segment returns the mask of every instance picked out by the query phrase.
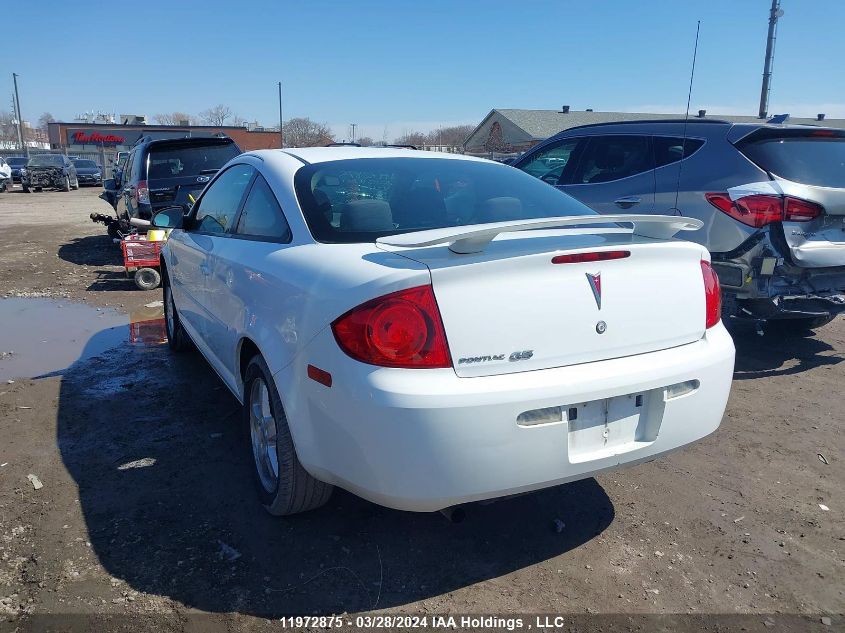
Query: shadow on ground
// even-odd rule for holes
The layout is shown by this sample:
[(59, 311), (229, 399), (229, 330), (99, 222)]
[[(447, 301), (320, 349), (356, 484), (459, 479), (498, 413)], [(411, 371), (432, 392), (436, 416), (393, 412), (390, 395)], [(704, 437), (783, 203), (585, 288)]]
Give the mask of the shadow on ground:
[(123, 262), (119, 245), (113, 243), (111, 238), (106, 234), (104, 229), (103, 235), (99, 235), (80, 237), (60, 246), (58, 250), (58, 257), (70, 263), (79, 265), (98, 266), (111, 265), (122, 266)]
[[(101, 357), (78, 362), (64, 373), (60, 397), (57, 441), (65, 464), (77, 484), (92, 547), (106, 571), (142, 592), (164, 596), (201, 610), (270, 616), (294, 613), (339, 613), (402, 605), (504, 575), (572, 550), (602, 532), (614, 518), (614, 507), (602, 487), (592, 479), (493, 504), (472, 506), (464, 523), (451, 525), (439, 514), (413, 514), (384, 509), (338, 490), (328, 505), (318, 511), (289, 518), (272, 518), (259, 506), (252, 488), (250, 454), (241, 434), (239, 406), (197, 352), (174, 356), (160, 346), (128, 346)], [(560, 534), (554, 530), (555, 518), (567, 525)]]
[(811, 331), (789, 335), (778, 333), (757, 334), (753, 325), (741, 323), (731, 325), (729, 329), (736, 347), (736, 356), (734, 380), (743, 380), (797, 374), (814, 368), (835, 365), (845, 360), (831, 345), (821, 340)]

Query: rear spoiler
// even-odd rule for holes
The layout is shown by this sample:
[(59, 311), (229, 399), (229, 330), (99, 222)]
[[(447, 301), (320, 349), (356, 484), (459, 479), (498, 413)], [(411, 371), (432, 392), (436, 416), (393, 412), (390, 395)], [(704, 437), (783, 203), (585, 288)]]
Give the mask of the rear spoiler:
[(449, 250), (459, 254), (467, 254), (481, 252), (498, 234), (540, 229), (552, 229), (597, 224), (608, 224), (629, 223), (633, 225), (632, 233), (640, 236), (659, 239), (668, 239), (681, 230), (697, 230), (703, 226), (703, 222), (697, 219), (680, 216), (622, 214), (590, 215), (508, 221), (419, 231), (377, 238), (376, 243), (401, 247), (422, 247), (449, 243)]

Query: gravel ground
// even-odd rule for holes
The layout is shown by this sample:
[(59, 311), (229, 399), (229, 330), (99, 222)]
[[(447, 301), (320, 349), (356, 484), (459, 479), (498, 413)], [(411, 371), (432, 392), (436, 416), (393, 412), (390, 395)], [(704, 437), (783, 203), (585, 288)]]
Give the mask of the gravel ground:
[[(75, 312), (43, 327), (42, 347), (0, 334), (1, 369), (13, 372), (18, 358), (29, 354), (40, 364), (40, 378), (0, 382), (0, 631), (25, 627), (52, 613), (60, 622), (97, 622), (97, 629), (199, 630), (258, 630), (272, 617), (290, 613), (523, 614), (638, 614), (639, 630), (702, 628), (709, 630), (841, 630), (845, 605), (845, 483), (842, 398), (845, 320), (839, 319), (808, 337), (785, 340), (740, 329), (736, 334), (738, 356), (732, 395), (721, 428), (707, 439), (659, 461), (515, 499), (470, 508), (465, 523), (451, 525), (442, 516), (388, 511), (339, 490), (324, 509), (281, 520), (266, 515), (254, 498), (237, 403), (196, 352), (172, 357), (157, 342), (159, 292), (139, 292), (123, 274), (117, 248), (87, 213), (111, 211), (94, 190), (24, 194), (19, 189), (0, 195), (0, 295), (36, 306), (47, 318), (62, 306)], [(575, 619), (577, 630), (612, 630), (610, 618)], [(6, 310), (2, 331), (13, 331), (13, 315)], [(130, 345), (130, 323), (144, 321)], [(116, 341), (124, 341), (117, 349), (97, 355)]]

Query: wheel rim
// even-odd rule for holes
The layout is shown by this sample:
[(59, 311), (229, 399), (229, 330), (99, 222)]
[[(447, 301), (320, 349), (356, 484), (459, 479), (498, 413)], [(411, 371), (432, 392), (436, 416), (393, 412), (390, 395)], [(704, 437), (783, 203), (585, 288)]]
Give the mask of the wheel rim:
[(172, 294), (169, 285), (165, 287), (165, 320), (168, 336), (172, 341), (175, 333), (174, 320), (174, 315), (175, 309), (173, 305)]
[(277, 488), (279, 468), (277, 450), (277, 429), (270, 405), (269, 391), (263, 378), (259, 377), (253, 381), (250, 393), (249, 405), (251, 442), (256, 469), (263, 488), (268, 492), (273, 493)]

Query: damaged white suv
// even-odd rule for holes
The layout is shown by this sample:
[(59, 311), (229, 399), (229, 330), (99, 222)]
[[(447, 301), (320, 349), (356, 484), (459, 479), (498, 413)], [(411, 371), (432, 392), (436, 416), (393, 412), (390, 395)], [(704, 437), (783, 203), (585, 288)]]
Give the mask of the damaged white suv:
[(703, 220), (704, 228), (687, 236), (709, 248), (723, 291), (724, 316), (777, 324), (782, 331), (799, 331), (824, 325), (845, 309), (845, 130), (811, 125), (785, 125), (761, 123), (735, 123), (696, 118), (685, 124), (683, 120), (618, 122), (570, 128), (530, 150), (512, 164), (567, 193), (601, 213), (617, 213), (622, 210), (660, 214), (678, 214)]

